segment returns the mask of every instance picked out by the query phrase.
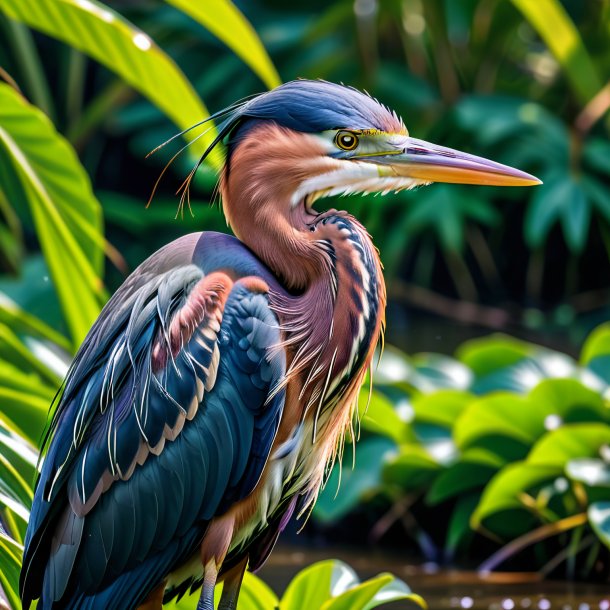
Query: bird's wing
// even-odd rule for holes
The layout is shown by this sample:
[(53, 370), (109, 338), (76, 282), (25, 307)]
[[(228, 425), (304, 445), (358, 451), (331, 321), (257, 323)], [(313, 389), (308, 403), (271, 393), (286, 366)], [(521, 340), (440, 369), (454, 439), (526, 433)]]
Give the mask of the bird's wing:
[(69, 373), (52, 428), (52, 436), (36, 490), (26, 541), (22, 586), (25, 605), (43, 591), (45, 602), (61, 599), (66, 590), (85, 595), (102, 588), (144, 562), (154, 559), (155, 572), (165, 576), (176, 560), (205, 531), (205, 522), (251, 492), (259, 479), (278, 428), (284, 401), (283, 390), (274, 392), (283, 378), (285, 366), (277, 319), (270, 308), (263, 280), (251, 279), (234, 282), (222, 273), (204, 274), (198, 266), (190, 264), (132, 279), (113, 299), (94, 326)]

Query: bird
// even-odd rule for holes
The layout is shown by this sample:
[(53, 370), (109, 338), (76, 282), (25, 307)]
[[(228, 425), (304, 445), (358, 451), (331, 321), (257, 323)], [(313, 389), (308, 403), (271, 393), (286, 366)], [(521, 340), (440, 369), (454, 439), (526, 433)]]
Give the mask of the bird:
[(96, 610), (159, 609), (165, 602), (200, 588), (198, 610), (214, 610), (214, 588), (223, 581), (219, 610), (235, 610), (245, 569), (259, 569), (290, 519), (307, 516), (334, 462), (340, 459), (346, 437), (353, 437), (358, 395), (383, 333), (386, 293), (380, 256), (364, 226), (350, 213), (335, 208), (316, 212), (315, 201), (328, 196), (402, 191), (436, 182), (532, 187), (541, 181), (521, 170), (411, 137), (400, 116), (363, 91), (324, 80), (293, 80), (213, 114), (218, 129), (190, 176), (217, 146), (224, 144), (225, 158), (218, 182), (224, 214), (234, 235), (203, 231), (179, 237), (140, 264), (108, 301), (77, 352), (64, 381), (43, 444), (43, 455), (26, 535), (20, 592), (25, 610), (38, 598), (38, 610)]

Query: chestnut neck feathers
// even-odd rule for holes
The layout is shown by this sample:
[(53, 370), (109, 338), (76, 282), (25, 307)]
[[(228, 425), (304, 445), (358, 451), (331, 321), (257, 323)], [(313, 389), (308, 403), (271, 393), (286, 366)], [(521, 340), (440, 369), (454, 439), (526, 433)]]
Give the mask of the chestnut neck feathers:
[[(290, 200), (302, 181), (336, 169), (337, 161), (329, 157), (315, 137), (289, 130), (270, 122), (253, 126), (235, 145), (221, 179), (221, 191), (225, 215), (234, 232), (272, 271), (290, 295), (275, 299), (274, 306), (285, 332), (285, 345), (293, 355), (286, 382), (299, 378), (301, 388), (299, 402), (318, 419), (330, 400), (333, 404), (347, 398), (352, 403), (381, 332), (385, 302), (385, 288), (378, 255), (365, 229), (346, 212), (329, 211), (319, 215), (302, 200), (295, 205)], [(351, 419), (352, 408), (343, 411), (342, 431)]]

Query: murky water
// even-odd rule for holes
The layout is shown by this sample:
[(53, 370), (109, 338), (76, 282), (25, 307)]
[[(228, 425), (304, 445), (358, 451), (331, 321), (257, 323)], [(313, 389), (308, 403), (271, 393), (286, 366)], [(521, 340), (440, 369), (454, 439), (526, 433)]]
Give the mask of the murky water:
[[(598, 584), (572, 583), (557, 581), (540, 581), (535, 573), (495, 573), (484, 579), (474, 572), (442, 569), (430, 564), (417, 565), (406, 563), (396, 556), (391, 557), (362, 549), (362, 553), (338, 549), (326, 548), (322, 551), (305, 550), (293, 547), (279, 546), (273, 553), (259, 575), (278, 593), (283, 592), (291, 578), (302, 568), (316, 561), (332, 557), (343, 560), (352, 566), (363, 580), (384, 571), (389, 571), (406, 581), (413, 590), (425, 598), (431, 610), (459, 609), (492, 610), (610, 610), (610, 586)], [(382, 608), (389, 610), (398, 610), (414, 606), (395, 603)]]

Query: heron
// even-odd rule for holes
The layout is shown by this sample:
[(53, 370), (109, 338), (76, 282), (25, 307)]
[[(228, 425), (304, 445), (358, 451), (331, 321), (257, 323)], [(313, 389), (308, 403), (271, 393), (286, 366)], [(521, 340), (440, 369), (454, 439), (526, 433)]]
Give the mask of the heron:
[(308, 514), (333, 463), (339, 458), (347, 435), (352, 437), (357, 398), (383, 332), (386, 294), (380, 258), (366, 229), (355, 217), (342, 210), (315, 211), (314, 202), (326, 196), (400, 191), (438, 182), (515, 186), (540, 184), (534, 176), (498, 163), (411, 137), (399, 115), (358, 89), (319, 80), (295, 80), (213, 114), (218, 124), (216, 135), (196, 167), (223, 141), (226, 156), (219, 180), (223, 211), (235, 236), (212, 232), (191, 233), (161, 248), (135, 270), (108, 301), (78, 351), (67, 374), (42, 446), (44, 453), (27, 530), (20, 590), (25, 610), (37, 598), (39, 610), (161, 609), (162, 603), (200, 588), (198, 610), (214, 610), (214, 586), (223, 581), (220, 610), (235, 610), (245, 569), (259, 569), (290, 519)]

